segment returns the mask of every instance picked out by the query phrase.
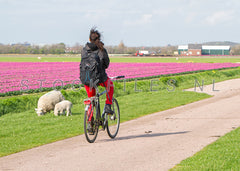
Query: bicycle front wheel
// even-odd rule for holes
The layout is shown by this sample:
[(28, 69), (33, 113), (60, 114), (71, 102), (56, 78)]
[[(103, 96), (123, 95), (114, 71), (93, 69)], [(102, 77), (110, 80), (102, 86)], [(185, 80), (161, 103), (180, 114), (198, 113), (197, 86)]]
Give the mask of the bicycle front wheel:
[(116, 99), (114, 98), (113, 97), (112, 109), (114, 112), (114, 114), (112, 115), (107, 115), (108, 119), (107, 117), (107, 132), (110, 138), (111, 137), (112, 139), (115, 138), (119, 130), (120, 124), (120, 111), (118, 103)]
[(91, 103), (88, 107), (88, 110), (85, 111), (84, 118), (84, 128), (85, 136), (87, 140), (89, 143), (93, 143), (96, 140), (98, 132), (99, 127), (97, 121), (96, 122), (96, 118), (93, 117), (96, 116), (96, 107), (92, 104)]

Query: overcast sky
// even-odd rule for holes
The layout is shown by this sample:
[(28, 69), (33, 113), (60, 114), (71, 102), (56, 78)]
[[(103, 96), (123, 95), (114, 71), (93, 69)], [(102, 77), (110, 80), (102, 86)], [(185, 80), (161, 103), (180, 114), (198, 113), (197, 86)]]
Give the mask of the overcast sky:
[(118, 45), (122, 40), (126, 46), (164, 46), (168, 44), (175, 45), (193, 43), (201, 43), (209, 41), (227, 41), (240, 42), (240, 0), (142, 0), (0, 0), (0, 43), (8, 44), (11, 43), (27, 42), (35, 44), (49, 44), (62, 42), (68, 45), (73, 45), (77, 42), (84, 45), (88, 40), (90, 27), (96, 26), (103, 35), (103, 42), (107, 45)]

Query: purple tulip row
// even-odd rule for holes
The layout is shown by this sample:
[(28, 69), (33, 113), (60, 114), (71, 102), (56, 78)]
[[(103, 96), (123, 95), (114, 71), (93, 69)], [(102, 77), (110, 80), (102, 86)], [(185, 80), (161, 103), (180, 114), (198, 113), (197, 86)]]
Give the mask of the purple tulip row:
[[(27, 62), (0, 62), (0, 93), (11, 91), (16, 91), (30, 89), (37, 89), (41, 87), (51, 87), (64, 85), (69, 84), (79, 84), (79, 62), (37, 62), (33, 63)], [(107, 70), (108, 76), (126, 75), (125, 76), (126, 79), (131, 78), (148, 77), (152, 76), (172, 74), (195, 71), (204, 70), (210, 70), (224, 68), (236, 67), (240, 66), (240, 64), (235, 63), (111, 63)]]

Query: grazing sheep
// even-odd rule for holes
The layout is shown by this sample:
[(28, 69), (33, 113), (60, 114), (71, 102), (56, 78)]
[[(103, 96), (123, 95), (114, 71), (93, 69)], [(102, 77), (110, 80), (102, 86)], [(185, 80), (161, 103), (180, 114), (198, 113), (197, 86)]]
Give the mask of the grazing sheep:
[(72, 105), (72, 103), (71, 102), (67, 100), (64, 100), (60, 102), (55, 105), (54, 114), (56, 116), (58, 116), (59, 112), (61, 114), (65, 114), (65, 111), (67, 111), (66, 117), (67, 116), (69, 116), (69, 114), (72, 115), (71, 111)]
[(45, 94), (39, 98), (38, 103), (38, 108), (36, 109), (35, 110), (38, 115), (39, 116), (45, 114), (47, 112), (51, 112), (49, 111), (54, 110), (55, 105), (59, 102), (63, 101), (64, 100), (64, 96), (62, 95), (60, 91), (56, 90), (52, 90), (54, 91), (51, 91)]

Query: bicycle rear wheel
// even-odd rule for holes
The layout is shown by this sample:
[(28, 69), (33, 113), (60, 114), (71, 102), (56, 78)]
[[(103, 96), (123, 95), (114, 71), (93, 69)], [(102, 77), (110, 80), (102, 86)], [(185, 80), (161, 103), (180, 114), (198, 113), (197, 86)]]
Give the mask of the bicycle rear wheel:
[(114, 114), (112, 115), (107, 115), (108, 119), (107, 117), (107, 124), (106, 126), (108, 135), (113, 139), (114, 138), (115, 138), (119, 130), (120, 124), (120, 111), (118, 103), (116, 99), (114, 98), (113, 97), (112, 109), (114, 112)]
[(85, 111), (84, 118), (84, 130), (85, 136), (88, 142), (91, 143), (92, 143), (96, 140), (98, 132), (99, 127), (97, 121), (96, 122), (96, 118), (93, 117), (96, 116), (96, 107), (92, 104), (90, 104), (87, 111)]

